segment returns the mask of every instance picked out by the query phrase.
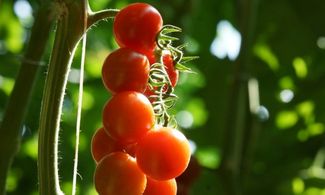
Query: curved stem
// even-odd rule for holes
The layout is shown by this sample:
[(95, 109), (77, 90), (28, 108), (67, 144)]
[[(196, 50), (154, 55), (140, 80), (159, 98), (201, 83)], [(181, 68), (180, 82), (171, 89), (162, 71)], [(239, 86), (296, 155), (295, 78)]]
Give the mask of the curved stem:
[(40, 60), (44, 53), (48, 40), (53, 20), (49, 6), (43, 4), (37, 12), (31, 34), (27, 49), (24, 56), (14, 87), (8, 102), (5, 114), (0, 127), (0, 169), (0, 194), (5, 194), (5, 190), (7, 173), (10, 167), (14, 157), (19, 148), (21, 135), (20, 131), (25, 114), (28, 107), (34, 83), (37, 77), (40, 67)]
[(120, 11), (117, 9), (105, 9), (107, 10), (97, 11), (99, 12), (94, 12), (94, 13), (90, 11), (88, 18), (88, 26), (87, 26), (88, 28), (97, 22), (101, 20), (106, 19), (112, 17), (113, 17)]

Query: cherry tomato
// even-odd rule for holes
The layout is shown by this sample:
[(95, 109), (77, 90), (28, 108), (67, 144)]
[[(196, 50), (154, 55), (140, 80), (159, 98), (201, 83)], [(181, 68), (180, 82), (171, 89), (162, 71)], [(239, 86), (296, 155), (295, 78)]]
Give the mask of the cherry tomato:
[[(179, 72), (175, 67), (175, 63), (170, 52), (166, 50), (164, 50), (162, 56), (163, 56), (162, 60), (164, 65), (165, 65), (165, 69), (167, 73), (173, 87), (175, 87), (177, 83), (179, 76)], [(157, 62), (155, 58), (155, 54), (153, 52), (145, 54), (147, 57), (150, 63), (150, 65), (155, 63), (156, 62)]]
[(142, 171), (148, 176), (154, 179), (159, 180), (166, 180), (174, 178), (182, 174), (188, 165), (191, 156), (189, 143), (185, 136), (178, 130), (167, 127), (159, 127), (158, 129), (149, 131), (138, 143), (138, 148), (136, 154), (136, 159), (139, 166)]
[(155, 8), (148, 4), (142, 3), (133, 3), (124, 8), (115, 16), (113, 29), (115, 38), (117, 42), (120, 47), (129, 47), (133, 49), (141, 52), (146, 53), (155, 49), (156, 43), (156, 37), (159, 31), (161, 30), (163, 21), (161, 16), (159, 12)]
[(155, 53), (154, 51), (150, 51), (150, 52), (144, 54), (147, 56), (147, 57), (149, 61), (150, 65), (155, 63), (156, 61), (157, 63)]
[(92, 138), (91, 145), (91, 151), (93, 158), (96, 162), (98, 162), (105, 156), (110, 153), (118, 151), (122, 151), (123, 149), (122, 145), (117, 143), (115, 140), (104, 131), (104, 128), (99, 128), (95, 133)]
[(171, 82), (171, 84), (174, 88), (176, 86), (179, 76), (179, 71), (176, 69), (175, 68), (173, 59), (171, 55), (169, 54), (167, 54), (163, 56), (163, 60), (165, 67), (167, 73)]
[[(172, 87), (175, 87), (178, 81), (179, 75), (179, 71), (176, 69), (175, 68), (173, 59), (170, 53), (171, 52), (166, 51), (164, 55), (163, 53), (163, 62), (168, 76), (171, 82)], [(156, 89), (158, 88), (150, 89), (148, 85), (143, 93), (146, 97), (148, 97), (150, 101), (152, 102), (156, 99), (154, 98), (149, 98), (150, 96), (154, 95), (154, 90), (158, 90)], [(155, 58), (154, 60), (154, 55), (149, 55), (147, 54), (150, 64), (152, 64), (156, 62)], [(163, 90), (167, 90), (167, 86), (165, 85)]]
[(106, 131), (110, 135), (115, 139), (124, 144), (133, 143), (137, 142), (141, 137), (153, 127), (155, 120), (154, 111), (152, 106), (147, 98), (142, 94), (137, 92), (131, 91), (125, 91), (116, 94), (108, 101), (104, 108), (103, 113), (103, 124)]
[(150, 67), (149, 62), (146, 56), (132, 50), (128, 48), (121, 48), (114, 51), (106, 58), (102, 68), (102, 76), (104, 84), (107, 89), (113, 93), (130, 90), (134, 91), (143, 92), (146, 88), (148, 82)]
[(98, 163), (95, 171), (94, 178), (95, 187), (97, 191), (100, 195), (139, 195), (143, 193), (145, 189), (146, 185), (146, 177), (144, 173), (138, 167), (134, 158), (127, 154), (122, 152), (115, 152), (106, 156)]
[(137, 143), (131, 143), (133, 144), (129, 144), (125, 146), (124, 147), (124, 151), (125, 151), (130, 155), (133, 157), (135, 157), (136, 152), (137, 148)]
[(143, 194), (144, 195), (176, 195), (177, 189), (177, 185), (175, 179), (166, 180), (162, 181), (155, 180), (150, 178), (151, 177), (147, 177), (147, 183), (146, 188)]

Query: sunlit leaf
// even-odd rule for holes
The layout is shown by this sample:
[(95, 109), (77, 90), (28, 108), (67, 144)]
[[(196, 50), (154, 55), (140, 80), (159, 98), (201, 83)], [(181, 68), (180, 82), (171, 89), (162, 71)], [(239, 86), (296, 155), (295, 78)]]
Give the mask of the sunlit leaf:
[(281, 111), (276, 117), (276, 124), (278, 128), (283, 129), (289, 128), (295, 125), (298, 120), (298, 116), (296, 112), (292, 111)]
[(291, 77), (287, 76), (283, 77), (279, 80), (279, 86), (283, 89), (289, 89), (293, 90), (295, 89), (295, 85), (293, 79)]
[(207, 120), (208, 116), (208, 110), (207, 112), (204, 102), (201, 100), (203, 99), (192, 99), (188, 104), (186, 107), (189, 112), (192, 113), (194, 119), (193, 124), (195, 126), (201, 126), (205, 124)]
[(303, 192), (305, 187), (304, 182), (301, 178), (294, 178), (292, 181), (292, 190), (294, 193), (295, 194), (299, 194)]
[(37, 136), (33, 136), (32, 138), (28, 140), (23, 144), (22, 149), (26, 155), (27, 154), (30, 157), (36, 160), (38, 156), (38, 138)]
[(216, 149), (218, 148), (209, 147), (205, 147), (207, 148), (202, 148), (198, 149), (195, 156), (196, 156), (200, 164), (206, 167), (212, 168), (213, 169), (218, 167), (220, 163), (220, 155), (218, 150)]
[(307, 76), (308, 72), (307, 65), (303, 58), (298, 57), (293, 60), (293, 66), (297, 77), (301, 78), (305, 78)]
[(260, 43), (256, 45), (255, 44), (254, 50), (254, 54), (267, 64), (271, 70), (276, 71), (279, 69), (279, 65), (278, 58), (276, 56), (269, 47), (269, 46), (265, 44)]
[(297, 105), (296, 109), (299, 115), (303, 117), (306, 123), (309, 123), (314, 122), (314, 117), (313, 113), (314, 109), (315, 106), (313, 102), (309, 100), (308, 100), (306, 101), (305, 101)]

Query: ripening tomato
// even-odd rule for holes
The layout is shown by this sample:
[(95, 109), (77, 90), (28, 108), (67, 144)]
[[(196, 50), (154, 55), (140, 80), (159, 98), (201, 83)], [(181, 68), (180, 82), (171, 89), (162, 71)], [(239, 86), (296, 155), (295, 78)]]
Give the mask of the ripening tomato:
[(138, 142), (138, 146), (136, 154), (136, 159), (139, 166), (142, 171), (148, 176), (154, 179), (159, 180), (166, 180), (174, 178), (182, 174), (188, 165), (191, 156), (189, 143), (185, 136), (178, 130), (167, 127), (161, 127), (150, 131)]
[(98, 163), (95, 171), (94, 178), (95, 187), (97, 191), (100, 195), (139, 195), (143, 193), (145, 189), (146, 185), (146, 177), (144, 173), (138, 167), (134, 158), (127, 154), (122, 152), (115, 152), (106, 156)]
[(153, 127), (155, 120), (154, 111), (152, 106), (150, 102), (143, 94), (133, 91), (125, 91), (116, 94), (108, 101), (104, 108), (103, 113), (103, 124), (106, 131), (110, 135), (121, 143), (124, 144), (134, 143), (140, 139), (147, 132)]
[(102, 69), (102, 74), (103, 82), (106, 88), (113, 93), (130, 90), (134, 91), (143, 92), (146, 88), (148, 82), (149, 76), (150, 67), (149, 62), (146, 56), (132, 50), (128, 48), (119, 48), (111, 53), (105, 60)]
[(129, 47), (142, 53), (146, 53), (155, 49), (156, 43), (156, 37), (159, 31), (161, 30), (163, 21), (161, 16), (159, 12), (155, 8), (148, 4), (142, 3), (133, 3), (124, 8), (120, 10), (118, 14), (115, 16), (113, 29), (115, 38), (117, 42), (120, 47)]
[(108, 154), (113, 153), (111, 152), (121, 151), (123, 150), (121, 145), (119, 144), (110, 136), (104, 131), (104, 128), (99, 128), (95, 133), (92, 138), (91, 145), (91, 151), (93, 158), (96, 162), (99, 162), (102, 158)]
[(177, 190), (177, 186), (176, 181), (175, 179), (166, 180), (162, 181), (155, 180), (149, 177), (147, 177), (147, 183), (146, 188), (143, 194), (144, 195), (176, 195)]

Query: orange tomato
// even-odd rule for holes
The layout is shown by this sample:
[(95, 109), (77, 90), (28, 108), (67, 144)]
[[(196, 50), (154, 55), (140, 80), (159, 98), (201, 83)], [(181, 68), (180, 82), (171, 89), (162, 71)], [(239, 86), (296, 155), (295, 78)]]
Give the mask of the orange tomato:
[(124, 144), (128, 144), (137, 142), (147, 132), (153, 127), (155, 120), (154, 111), (152, 106), (149, 100), (143, 94), (133, 91), (126, 91), (115, 94), (104, 107), (103, 116), (103, 124), (106, 132), (121, 143)]
[(144, 173), (148, 176), (154, 179), (159, 180), (166, 180), (174, 178), (182, 174), (187, 167), (191, 156), (189, 143), (185, 136), (178, 130), (167, 127), (159, 127), (158, 129), (149, 131), (138, 143), (138, 148), (136, 154), (136, 159), (139, 166)]
[(143, 195), (176, 195), (177, 191), (177, 185), (175, 179), (166, 180), (162, 181), (158, 181), (150, 178), (149, 176), (147, 179), (147, 185)]
[(120, 152), (114, 152), (104, 157), (98, 164), (95, 171), (94, 178), (95, 187), (97, 191), (100, 195), (139, 195), (143, 193), (145, 189), (147, 180), (145, 175), (139, 168), (136, 163), (135, 159), (126, 153)]

